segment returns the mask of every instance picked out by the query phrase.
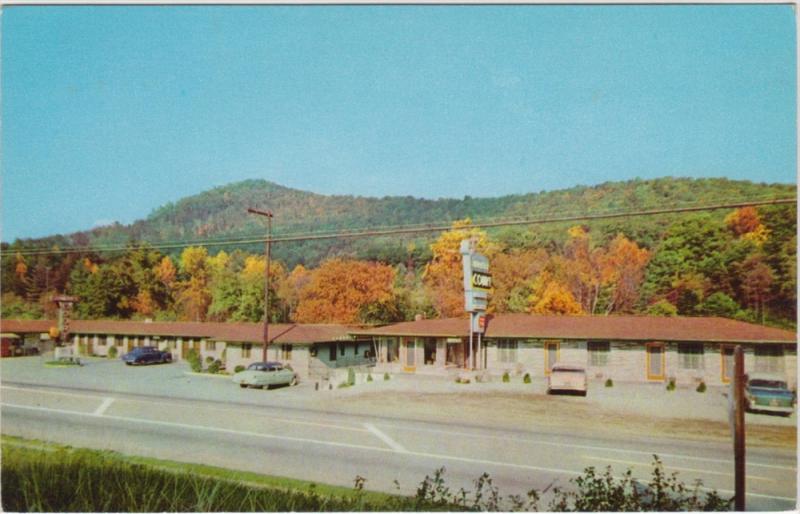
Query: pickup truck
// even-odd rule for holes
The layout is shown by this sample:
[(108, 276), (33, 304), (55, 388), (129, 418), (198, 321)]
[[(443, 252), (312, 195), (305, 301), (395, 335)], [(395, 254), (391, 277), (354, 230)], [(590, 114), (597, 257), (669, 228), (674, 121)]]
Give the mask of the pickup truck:
[(172, 361), (172, 357), (171, 353), (158, 350), (156, 347), (149, 346), (135, 347), (129, 352), (123, 355), (121, 358), (127, 365), (132, 365), (158, 363), (167, 363)]

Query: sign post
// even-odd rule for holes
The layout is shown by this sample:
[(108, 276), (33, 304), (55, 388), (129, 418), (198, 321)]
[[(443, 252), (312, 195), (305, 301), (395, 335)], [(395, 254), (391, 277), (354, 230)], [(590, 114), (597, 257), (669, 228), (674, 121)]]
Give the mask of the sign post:
[[(488, 305), (488, 294), (492, 284), (488, 258), (476, 252), (477, 240), (473, 238), (461, 240), (460, 251), (462, 256), (463, 276), (465, 296), (465, 310), (470, 313), (469, 352), (469, 360), (471, 369), (482, 369), (481, 335), (485, 328), (485, 313)], [(477, 333), (477, 348), (474, 348), (474, 333)]]

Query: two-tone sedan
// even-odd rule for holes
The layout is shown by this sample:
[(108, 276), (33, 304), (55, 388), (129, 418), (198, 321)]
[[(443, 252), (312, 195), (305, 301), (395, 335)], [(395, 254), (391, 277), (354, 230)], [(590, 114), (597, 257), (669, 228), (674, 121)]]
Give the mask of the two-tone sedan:
[(172, 362), (172, 357), (171, 353), (159, 350), (155, 347), (150, 346), (134, 347), (132, 350), (121, 357), (121, 360), (128, 365), (135, 365), (161, 363), (167, 363)]
[(245, 370), (235, 374), (232, 378), (234, 382), (239, 384), (243, 388), (247, 387), (260, 388), (269, 388), (276, 385), (296, 385), (298, 381), (297, 375), (290, 367), (279, 362), (257, 362), (249, 365)]
[(782, 377), (778, 377), (769, 375), (754, 375), (747, 378), (745, 389), (745, 400), (746, 410), (751, 411), (759, 411), (779, 413), (787, 416), (793, 413), (796, 400), (796, 396), (794, 392), (788, 389), (786, 381)]

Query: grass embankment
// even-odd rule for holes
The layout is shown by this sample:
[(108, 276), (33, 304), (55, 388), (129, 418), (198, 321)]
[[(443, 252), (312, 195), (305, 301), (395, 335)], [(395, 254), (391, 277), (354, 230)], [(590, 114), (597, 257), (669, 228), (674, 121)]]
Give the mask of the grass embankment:
[[(421, 482), (414, 497), (406, 497), (363, 491), (364, 478), (356, 476), (353, 489), (330, 486), (318, 486), (309, 482), (228, 470), (214, 467), (122, 455), (114, 452), (71, 448), (8, 437), (2, 437), (2, 506), (5, 511), (68, 512), (146, 512), (361, 511), (537, 511), (541, 493), (532, 489), (526, 496), (512, 495), (504, 499), (486, 472), (476, 479), (474, 491), (452, 490), (444, 482), (444, 468), (440, 468)], [(583, 475), (570, 480), (571, 488), (567, 490), (555, 487), (547, 511), (695, 511), (728, 510), (731, 502), (713, 492), (700, 493), (701, 482), (688, 487), (678, 480), (676, 474), (667, 475), (660, 461), (655, 455), (652, 477), (647, 483), (634, 479), (629, 469), (621, 478), (614, 477), (610, 466), (601, 474), (592, 467), (585, 469)]]
[(404, 510), (414, 509), (411, 499), (356, 489), (316, 484), (309, 482), (202, 465), (122, 455), (116, 452), (79, 449), (3, 436), (2, 441), (2, 506), (4, 511), (75, 512), (135, 512), (308, 511)]

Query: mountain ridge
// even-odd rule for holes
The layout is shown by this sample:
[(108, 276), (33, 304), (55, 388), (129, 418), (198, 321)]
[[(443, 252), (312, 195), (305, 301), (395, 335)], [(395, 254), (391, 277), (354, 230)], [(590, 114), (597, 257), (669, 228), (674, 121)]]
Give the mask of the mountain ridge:
[[(547, 217), (564, 213), (589, 214), (606, 211), (635, 210), (672, 206), (721, 203), (727, 201), (794, 196), (795, 188), (793, 184), (769, 184), (721, 178), (662, 177), (648, 180), (608, 181), (592, 186), (578, 185), (558, 190), (523, 193), (493, 197), (474, 197), (429, 199), (410, 196), (384, 196), (328, 195), (292, 188), (264, 179), (248, 179), (214, 187), (200, 193), (184, 197), (155, 208), (145, 218), (126, 225), (118, 223), (63, 235), (31, 239), (18, 239), (12, 244), (2, 243), (7, 248), (119, 245), (137, 241), (156, 243), (171, 241), (189, 242), (218, 238), (262, 237), (265, 231), (264, 220), (246, 213), (248, 207), (268, 209), (275, 213), (273, 235), (324, 230), (350, 230), (377, 227), (436, 223), (444, 225), (466, 217), (478, 221), (483, 219)], [(339, 241), (332, 245), (334, 250), (325, 252), (317, 245), (307, 258), (301, 248), (293, 258), (278, 251), (278, 255), (293, 263), (314, 263), (327, 256), (352, 253), (369, 247), (374, 254), (379, 241), (370, 243)]]

